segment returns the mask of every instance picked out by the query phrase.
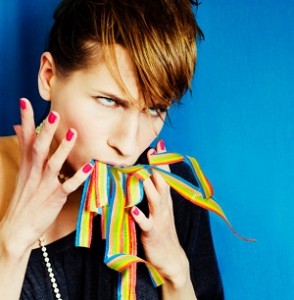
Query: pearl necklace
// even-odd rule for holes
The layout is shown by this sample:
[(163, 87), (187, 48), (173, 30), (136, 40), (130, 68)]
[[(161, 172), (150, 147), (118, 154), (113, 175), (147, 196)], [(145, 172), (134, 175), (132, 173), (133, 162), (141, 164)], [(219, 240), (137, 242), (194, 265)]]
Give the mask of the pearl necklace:
[(52, 288), (54, 292), (56, 299), (62, 300), (62, 298), (57, 284), (53, 270), (51, 266), (50, 260), (48, 255), (46, 246), (45, 245), (45, 238), (43, 234), (38, 240), (42, 251), (44, 260), (50, 279)]
[[(47, 254), (47, 249), (45, 245), (45, 238), (44, 233), (38, 240), (40, 246), (42, 251), (44, 260), (48, 273), (51, 283), (51, 285), (55, 295), (55, 298), (59, 300), (63, 300), (62, 299), (59, 288), (58, 287), (54, 273), (52, 268), (51, 265), (48, 253)], [(58, 180), (61, 182), (59, 183), (64, 183), (69, 177), (61, 173), (58, 174)]]

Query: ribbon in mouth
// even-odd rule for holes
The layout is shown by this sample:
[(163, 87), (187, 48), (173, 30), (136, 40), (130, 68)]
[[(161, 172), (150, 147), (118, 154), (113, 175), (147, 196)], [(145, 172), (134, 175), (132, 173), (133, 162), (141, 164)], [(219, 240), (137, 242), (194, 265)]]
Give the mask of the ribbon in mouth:
[[(149, 155), (149, 164), (142, 164), (126, 167), (111, 166), (97, 161), (91, 161), (94, 165), (92, 173), (86, 181), (84, 185), (77, 224), (76, 241), (76, 246), (86, 247), (90, 247), (92, 235), (92, 223), (94, 215), (101, 214), (101, 224), (102, 238), (106, 240), (106, 246), (104, 260), (108, 267), (118, 271), (119, 276), (117, 293), (119, 299), (128, 299), (132, 300), (136, 299), (135, 287), (136, 285), (136, 263), (144, 263), (148, 269), (152, 282), (156, 287), (164, 283), (164, 279), (153, 265), (137, 256), (137, 246), (135, 222), (129, 212), (130, 208), (136, 205), (142, 201), (144, 193), (143, 186), (143, 181), (152, 175), (152, 170), (159, 172), (168, 185), (186, 199), (196, 205), (213, 212), (220, 216), (228, 225), (235, 235), (244, 240), (249, 241), (255, 241), (241, 236), (233, 229), (233, 228), (219, 205), (212, 199), (213, 193), (212, 187), (202, 171), (196, 159), (188, 156), (184, 156), (177, 153), (170, 153), (167, 152)], [(162, 165), (172, 164), (178, 162), (186, 162), (190, 167), (193, 172), (198, 185), (196, 186), (182, 178), (160, 167)]]

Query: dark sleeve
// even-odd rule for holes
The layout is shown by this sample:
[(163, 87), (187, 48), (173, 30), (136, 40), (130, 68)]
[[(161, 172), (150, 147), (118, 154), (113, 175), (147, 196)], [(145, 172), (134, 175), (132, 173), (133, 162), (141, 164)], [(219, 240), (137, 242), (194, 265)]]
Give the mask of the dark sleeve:
[[(172, 195), (174, 206), (175, 221), (177, 232), (181, 245), (186, 253), (190, 264), (190, 270), (191, 278), (198, 300), (219, 300), (224, 299), (224, 296), (222, 284), (214, 248), (210, 226), (208, 211), (197, 206), (182, 197), (174, 191), (172, 191)], [(184, 163), (179, 163), (177, 164), (171, 165), (171, 171), (184, 178), (197, 186), (197, 184), (190, 167)]]

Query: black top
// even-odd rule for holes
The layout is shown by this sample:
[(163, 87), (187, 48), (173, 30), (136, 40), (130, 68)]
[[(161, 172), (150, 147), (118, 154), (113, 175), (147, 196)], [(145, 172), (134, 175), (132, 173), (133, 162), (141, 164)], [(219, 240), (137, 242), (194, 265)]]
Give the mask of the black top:
[[(105, 241), (101, 239), (100, 224), (100, 218), (98, 214), (94, 219), (92, 244), (90, 249), (75, 247), (75, 231), (63, 238), (48, 245), (47, 250), (60, 291), (63, 300), (112, 300), (117, 299), (117, 283), (118, 273), (107, 267), (103, 262), (105, 246)], [(222, 285), (212, 240), (209, 221), (208, 212), (184, 199), (177, 192), (172, 191), (176, 227), (180, 243), (186, 253), (190, 263), (191, 277), (198, 300), (224, 299)], [(31, 254), (27, 269), (20, 300), (55, 300), (54, 295), (43, 258), (41, 249), (34, 249)], [(160, 298), (160, 288), (154, 288), (145, 264), (137, 264), (137, 283), (136, 287), (137, 299), (155, 300)], [(192, 171), (184, 162), (171, 165), (172, 172), (180, 175), (194, 184), (196, 184)], [(148, 214), (148, 202), (144, 198), (138, 207), (144, 212)], [(138, 237), (138, 256), (144, 259), (144, 253)], [(141, 232), (137, 226), (137, 233), (139, 238)]]

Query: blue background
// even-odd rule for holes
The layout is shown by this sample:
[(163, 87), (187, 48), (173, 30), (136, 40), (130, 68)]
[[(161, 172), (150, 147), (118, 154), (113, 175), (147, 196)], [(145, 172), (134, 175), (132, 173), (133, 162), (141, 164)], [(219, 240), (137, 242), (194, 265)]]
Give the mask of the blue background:
[[(188, 94), (183, 98), (183, 105), (171, 110), (172, 124), (166, 126), (162, 134), (169, 150), (191, 155), (196, 157), (215, 188), (215, 199), (220, 203), (234, 227), (240, 234), (258, 239), (256, 243), (248, 243), (236, 238), (222, 220), (212, 213), (211, 220), (216, 249), (226, 294), (227, 300), (268, 299), (294, 300), (294, 228), (292, 215), (294, 204), (294, 141), (293, 137), (294, 89), (293, 79), (294, 65), (294, 0), (251, 1), (239, 0), (224, 0), (214, 1), (204, 0), (197, 13), (198, 20), (207, 38), (199, 47), (199, 55), (192, 95)], [(32, 100), (35, 108), (42, 116), (47, 105), (39, 98), (36, 82), (40, 55), (45, 47), (45, 36), (50, 28), (52, 12), (57, 0), (6, 1), (0, 0), (0, 56), (1, 60), (0, 77), (0, 135), (12, 134), (11, 126), (19, 121), (18, 98), (24, 96)]]

